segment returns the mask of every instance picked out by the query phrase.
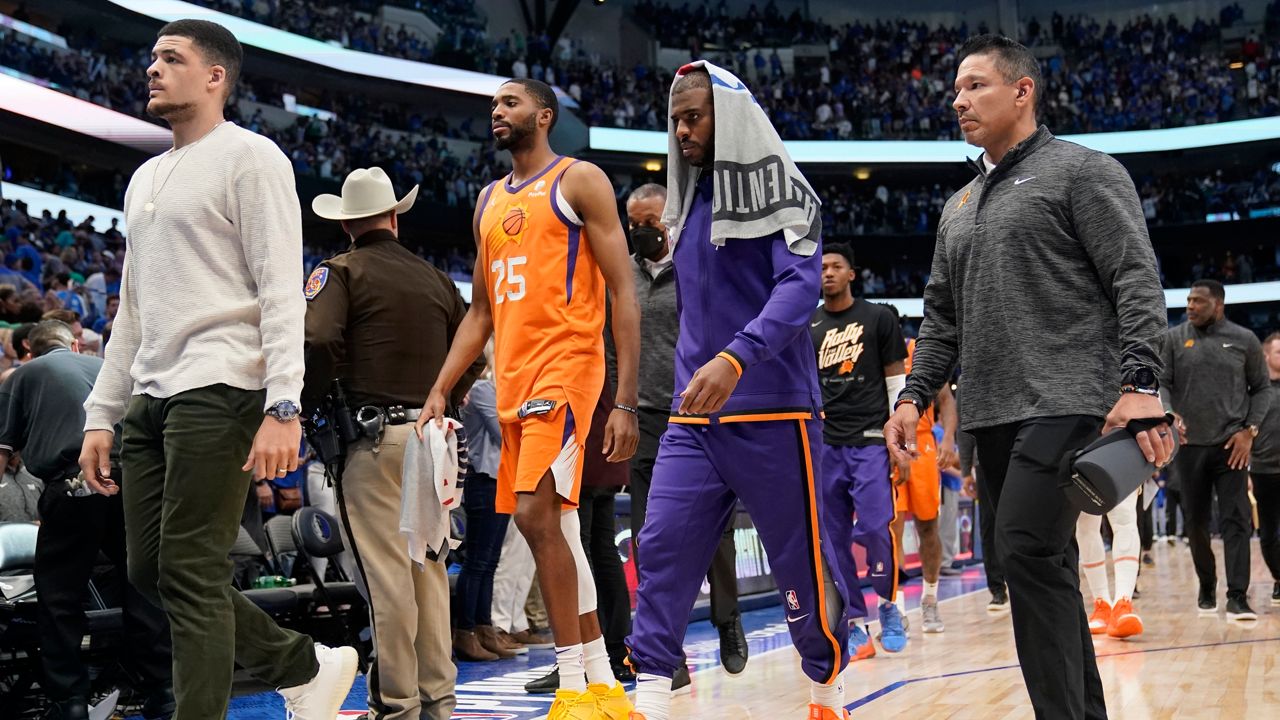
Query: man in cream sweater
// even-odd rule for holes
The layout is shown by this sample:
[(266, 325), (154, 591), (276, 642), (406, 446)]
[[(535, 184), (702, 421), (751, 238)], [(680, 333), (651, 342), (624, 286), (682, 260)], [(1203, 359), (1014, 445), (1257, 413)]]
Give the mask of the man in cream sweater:
[(244, 53), (228, 30), (207, 21), (179, 20), (160, 29), (149, 68), (148, 112), (172, 125), (174, 148), (140, 166), (129, 183), (124, 209), (131, 235), (112, 341), (93, 391), (86, 403), (86, 431), (80, 465), (92, 490), (109, 496), (121, 491), (109, 459), (115, 425), (123, 424), (122, 464), (128, 487), (123, 497), (131, 583), (164, 606), (172, 631), (177, 717), (225, 718), (235, 663), (279, 689), (295, 718), (332, 720), (352, 685), (358, 658), (353, 648), (329, 649), (278, 625), (228, 585), (232, 567), (228, 559), (251, 478), (280, 477), (295, 469), (301, 432), (297, 409), (304, 375), (301, 219), (290, 162), (272, 142), (223, 120), (223, 107), (235, 84)]

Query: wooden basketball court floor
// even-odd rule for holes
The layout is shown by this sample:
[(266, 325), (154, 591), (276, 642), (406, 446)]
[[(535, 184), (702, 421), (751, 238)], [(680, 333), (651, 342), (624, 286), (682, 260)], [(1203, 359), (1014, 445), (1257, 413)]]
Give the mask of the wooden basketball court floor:
[[(1124, 641), (1096, 635), (1094, 641), (1110, 718), (1125, 720), (1280, 720), (1280, 607), (1270, 606), (1271, 580), (1254, 541), (1251, 600), (1260, 620), (1246, 625), (1224, 621), (1225, 580), (1219, 580), (1219, 613), (1213, 617), (1199, 617), (1196, 605), (1197, 583), (1186, 545), (1158, 542), (1153, 552), (1157, 565), (1144, 568), (1138, 583), (1142, 596), (1135, 604), (1147, 627), (1143, 635)], [(1033, 714), (1017, 664), (1009, 615), (990, 615), (985, 610), (989, 597), (980, 565), (955, 578), (943, 577), (940, 592), (945, 633), (925, 636), (920, 631), (919, 580), (906, 586), (910, 643), (896, 656), (879, 651), (874, 658), (852, 664), (845, 672), (846, 699), (853, 718), (879, 718), (975, 720), (1030, 720)], [(810, 687), (791, 644), (781, 608), (776, 606), (743, 613), (751, 654), (747, 670), (733, 678), (719, 669), (717, 632), (705, 621), (691, 624), (684, 646), (693, 675), (692, 689), (673, 698), (672, 720), (804, 720)], [(532, 720), (546, 716), (552, 696), (524, 694), (523, 685), (553, 668), (554, 654), (548, 650), (490, 663), (461, 663), (459, 670), (455, 719)], [(274, 720), (283, 716), (282, 700), (272, 691), (233, 698), (230, 717), (236, 720)], [(366, 711), (364, 678), (358, 678), (340, 717), (351, 719)], [(1214, 542), (1221, 575), (1221, 543)]]
[[(1250, 601), (1260, 620), (1251, 624), (1225, 622), (1225, 579), (1219, 582), (1219, 611), (1216, 617), (1199, 617), (1196, 605), (1197, 584), (1188, 548), (1180, 542), (1173, 546), (1159, 541), (1153, 551), (1156, 567), (1144, 567), (1138, 584), (1141, 597), (1134, 605), (1146, 624), (1144, 634), (1125, 641), (1095, 635), (1094, 644), (1105, 689), (1109, 717), (1127, 720), (1280, 718), (1280, 607), (1270, 606), (1272, 584), (1255, 542), (1252, 548), (1253, 568)], [(1017, 665), (1009, 614), (989, 615), (985, 609), (990, 595), (983, 589), (943, 600), (940, 607), (946, 627), (944, 634), (922, 635), (918, 607), (908, 612), (910, 643), (902, 653), (891, 655), (879, 650), (874, 658), (851, 664), (845, 673), (846, 698), (853, 717), (1011, 720), (1034, 717)], [(711, 720), (803, 720), (808, 700), (808, 681), (800, 669), (798, 654), (788, 645), (753, 656), (744, 674), (733, 678), (714, 667), (695, 673), (692, 692), (674, 699), (672, 718)], [(1219, 565), (1221, 573), (1221, 542), (1215, 542)], [(910, 586), (918, 596), (918, 581)]]

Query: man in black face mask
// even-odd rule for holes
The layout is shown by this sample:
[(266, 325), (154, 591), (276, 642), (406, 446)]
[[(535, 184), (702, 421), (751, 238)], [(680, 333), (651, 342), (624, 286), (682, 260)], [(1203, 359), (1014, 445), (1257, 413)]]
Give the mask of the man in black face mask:
[[(667, 194), (663, 186), (651, 183), (637, 188), (628, 198), (626, 207), (635, 271), (637, 295), (641, 310), (641, 348), (638, 404), (639, 444), (631, 462), (631, 524), (634, 558), (638, 567), (643, 554), (634, 544), (645, 518), (649, 488), (660, 439), (667, 428), (674, 389), (674, 354), (678, 331), (676, 289), (669, 236), (661, 218)], [(730, 674), (738, 674), (745, 668), (748, 654), (738, 603), (733, 525), (732, 520), (720, 543), (708, 574), (711, 590), (711, 621), (719, 631), (721, 643), (721, 663)], [(680, 667), (673, 678), (673, 690), (689, 684), (688, 667)]]

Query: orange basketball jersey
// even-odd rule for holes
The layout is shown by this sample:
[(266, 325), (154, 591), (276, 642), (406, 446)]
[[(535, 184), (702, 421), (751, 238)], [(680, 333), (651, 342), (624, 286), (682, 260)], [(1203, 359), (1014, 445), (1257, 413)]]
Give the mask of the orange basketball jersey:
[(564, 172), (577, 160), (561, 156), (541, 172), (517, 186), (510, 185), (510, 176), (487, 187), (481, 198), (483, 207), (478, 220), (482, 267), (488, 269), (486, 286), (472, 291), (489, 293), (494, 325), (497, 407), (501, 423), (517, 423), (522, 406), (535, 411), (546, 408), (545, 400), (570, 404), (579, 441), (585, 444), (592, 413), (604, 384), (605, 368), (603, 334), (606, 286), (589, 246), (582, 221), (564, 199), (559, 188)]

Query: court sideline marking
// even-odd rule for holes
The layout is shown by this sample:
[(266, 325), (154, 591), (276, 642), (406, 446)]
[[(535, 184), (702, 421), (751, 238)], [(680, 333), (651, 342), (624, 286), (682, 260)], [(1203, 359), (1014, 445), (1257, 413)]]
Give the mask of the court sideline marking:
[[(962, 671), (917, 678), (912, 678), (892, 683), (846, 705), (846, 709), (852, 711), (907, 685), (921, 682), (951, 678), (1018, 668), (1020, 664), (1008, 665)], [(1097, 658), (1102, 658), (1180, 650), (1195, 649), (1280, 641), (1280, 637), (1271, 637), (1166, 647), (1123, 651), (1096, 655)]]

